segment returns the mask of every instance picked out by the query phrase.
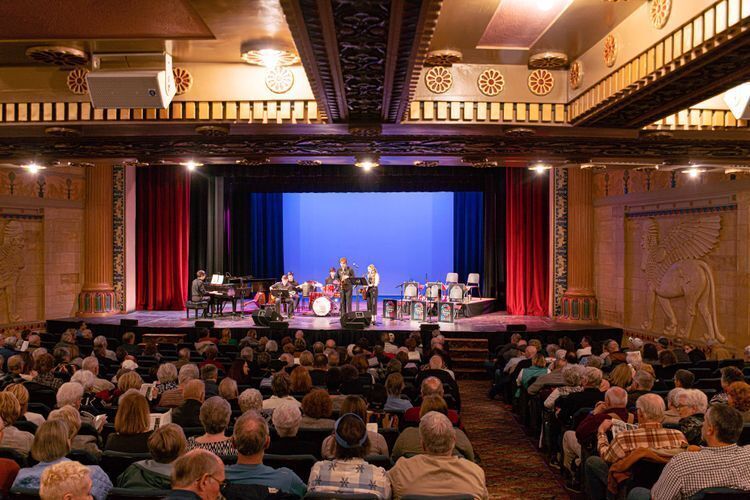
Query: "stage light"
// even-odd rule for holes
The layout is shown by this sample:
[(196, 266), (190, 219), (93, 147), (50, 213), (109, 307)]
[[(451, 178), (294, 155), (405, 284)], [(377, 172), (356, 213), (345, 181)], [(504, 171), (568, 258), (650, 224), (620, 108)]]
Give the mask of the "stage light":
[(33, 162), (30, 163), (25, 165), (23, 165), (23, 168), (33, 175), (34, 175), (38, 174), (40, 170), (47, 168), (42, 166), (41, 166)]
[(371, 169), (379, 166), (379, 157), (376, 155), (364, 154), (360, 154), (355, 156), (355, 166), (361, 168), (366, 172), (371, 170)]
[(683, 172), (684, 173), (686, 173), (689, 177), (693, 179), (697, 179), (703, 171), (703, 170), (695, 166), (693, 166)]
[(181, 165), (186, 167), (188, 171), (193, 171), (198, 167), (203, 166), (203, 164), (201, 163), (196, 162), (192, 160), (189, 160), (189, 161), (181, 163)]
[(547, 11), (554, 7), (555, 3), (556, 3), (555, 0), (537, 0), (537, 6), (540, 10), (545, 11)]
[(273, 40), (256, 40), (244, 43), (241, 47), (241, 59), (249, 64), (261, 66), (271, 69), (280, 66), (288, 66), (296, 64), (300, 61), (299, 57), (291, 48), (281, 44), (277, 41)]
[(552, 168), (550, 165), (540, 162), (538, 162), (529, 167), (529, 171), (530, 170), (534, 171), (537, 175), (541, 175)]

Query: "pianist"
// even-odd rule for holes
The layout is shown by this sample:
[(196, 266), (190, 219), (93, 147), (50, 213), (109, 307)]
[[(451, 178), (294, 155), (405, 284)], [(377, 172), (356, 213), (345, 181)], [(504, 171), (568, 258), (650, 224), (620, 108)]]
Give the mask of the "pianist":
[(204, 301), (208, 303), (210, 308), (212, 301), (211, 297), (206, 290), (204, 283), (206, 276), (206, 272), (203, 270), (199, 270), (196, 274), (196, 278), (192, 281), (191, 288), (191, 301), (195, 302), (199, 302)]

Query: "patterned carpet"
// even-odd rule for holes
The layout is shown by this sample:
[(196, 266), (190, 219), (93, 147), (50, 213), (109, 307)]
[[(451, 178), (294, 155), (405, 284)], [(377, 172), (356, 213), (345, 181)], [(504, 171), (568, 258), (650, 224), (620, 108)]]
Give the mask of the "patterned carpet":
[(468, 435), (485, 471), (490, 498), (495, 499), (570, 499), (569, 495), (562, 485), (559, 473), (549, 468), (544, 461), (541, 453), (537, 452), (531, 437), (527, 436), (515, 419), (509, 406), (499, 401), (490, 401), (486, 396), (489, 382), (481, 380), (460, 380), (459, 384), (462, 402), (462, 419)]

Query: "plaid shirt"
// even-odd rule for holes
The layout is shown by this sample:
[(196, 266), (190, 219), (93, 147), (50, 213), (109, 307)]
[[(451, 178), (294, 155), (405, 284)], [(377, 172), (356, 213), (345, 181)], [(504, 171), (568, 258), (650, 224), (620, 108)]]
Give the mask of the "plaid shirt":
[(716, 487), (726, 487), (746, 490), (750, 490), (750, 447), (741, 447), (733, 444), (728, 446), (718, 447), (705, 447), (697, 452), (686, 452), (678, 454), (668, 462), (659, 479), (650, 492), (653, 500), (678, 500), (690, 498), (699, 491), (705, 488)]
[(613, 463), (627, 456), (633, 451), (638, 448), (665, 449), (686, 448), (688, 444), (683, 434), (679, 430), (663, 428), (659, 422), (648, 422), (640, 425), (638, 429), (620, 432), (610, 443), (606, 434), (597, 434), (597, 447), (601, 458), (608, 463)]
[(308, 488), (308, 492), (375, 494), (379, 499), (389, 499), (391, 495), (391, 486), (384, 469), (367, 463), (365, 460), (353, 458), (346, 460), (326, 460), (315, 463), (311, 470)]

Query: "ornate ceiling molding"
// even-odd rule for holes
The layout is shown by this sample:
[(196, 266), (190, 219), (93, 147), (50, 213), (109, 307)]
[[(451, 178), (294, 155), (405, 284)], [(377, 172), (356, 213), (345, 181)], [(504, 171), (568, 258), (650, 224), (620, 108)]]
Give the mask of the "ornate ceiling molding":
[(30, 157), (44, 158), (48, 161), (70, 158), (86, 158), (125, 157), (153, 163), (164, 158), (193, 157), (201, 160), (243, 158), (250, 154), (266, 156), (298, 156), (304, 159), (326, 156), (348, 156), (357, 151), (367, 150), (385, 156), (455, 157), (480, 156), (494, 160), (519, 160), (533, 158), (551, 160), (576, 158), (669, 161), (708, 160), (737, 163), (750, 157), (750, 144), (748, 133), (739, 131), (727, 132), (674, 131), (672, 138), (640, 138), (636, 130), (619, 132), (611, 130), (539, 128), (537, 135), (526, 137), (506, 137), (497, 133), (497, 128), (491, 126), (459, 131), (442, 126), (389, 126), (381, 135), (370, 137), (345, 133), (336, 125), (306, 126), (298, 128), (295, 132), (252, 133), (238, 125), (232, 128), (232, 135), (221, 137), (201, 137), (185, 132), (168, 137), (148, 136), (90, 137), (85, 135), (79, 138), (23, 137), (0, 137), (0, 160), (22, 161)]
[(361, 0), (280, 0), (288, 23), (316, 98), (332, 122), (395, 122), (403, 116), (416, 86), (420, 70), (435, 27), (442, 0), (393, 0), (389, 2), (365, 2)]

